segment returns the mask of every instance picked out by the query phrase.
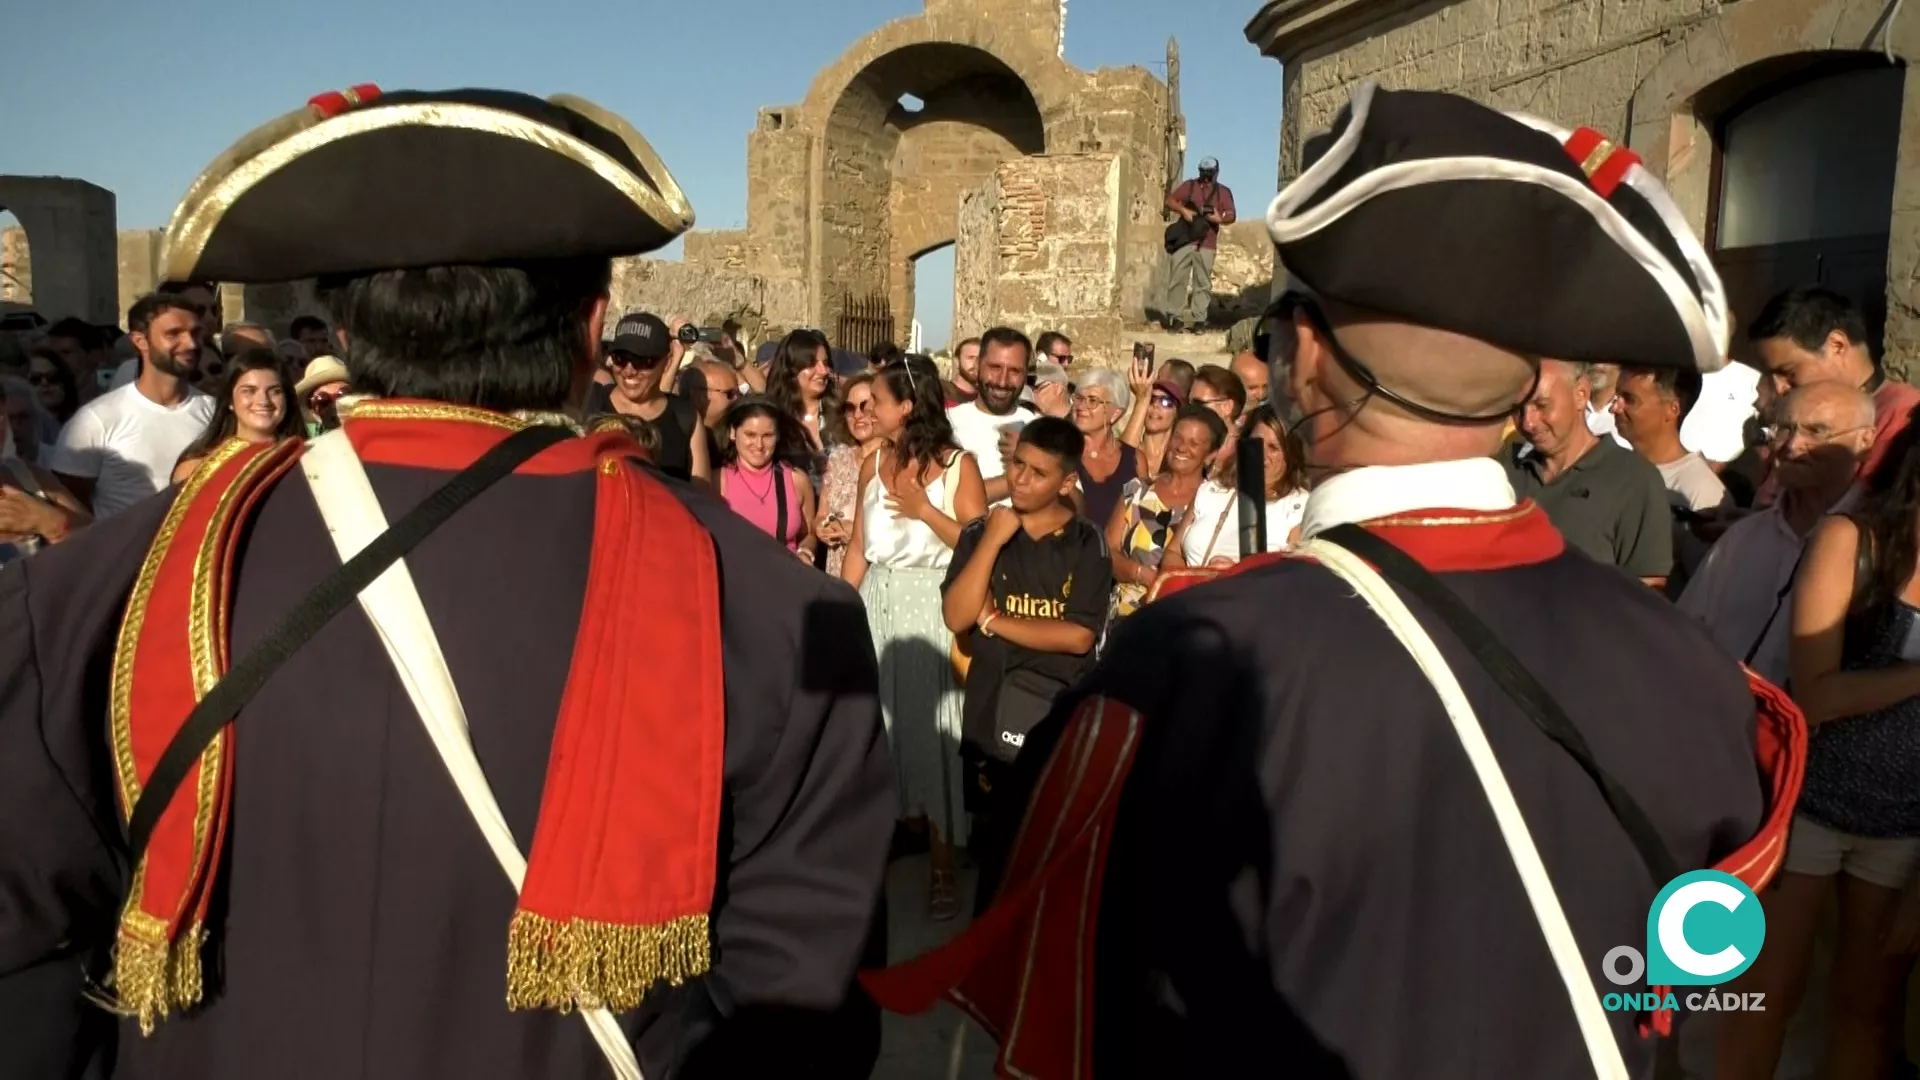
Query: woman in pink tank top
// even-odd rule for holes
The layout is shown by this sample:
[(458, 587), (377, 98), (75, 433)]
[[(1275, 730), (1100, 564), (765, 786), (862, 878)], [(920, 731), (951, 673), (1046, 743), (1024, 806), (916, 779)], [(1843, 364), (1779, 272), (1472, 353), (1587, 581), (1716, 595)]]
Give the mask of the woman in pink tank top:
[[(729, 411), (726, 419), (731, 435), (719, 475), (719, 490), (731, 508), (762, 531), (779, 539), (803, 561), (812, 565), (816, 540), (812, 531), (815, 497), (807, 475), (774, 458), (781, 441), (780, 425), (785, 416), (763, 399), (743, 400)], [(781, 535), (781, 508), (784, 503), (785, 535)]]

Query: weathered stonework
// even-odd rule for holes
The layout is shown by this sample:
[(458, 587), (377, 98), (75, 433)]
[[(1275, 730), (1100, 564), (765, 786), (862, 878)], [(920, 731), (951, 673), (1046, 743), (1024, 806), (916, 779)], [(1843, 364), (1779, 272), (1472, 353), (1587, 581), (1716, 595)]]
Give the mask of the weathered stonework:
[[(1907, 65), (1920, 55), (1920, 21), (1908, 14), (1885, 24), (1885, 0), (1271, 0), (1248, 25), (1248, 38), (1282, 63), (1284, 114), (1279, 172), (1282, 185), (1299, 173), (1303, 138), (1329, 127), (1357, 81), (1372, 80), (1387, 88), (1455, 91), (1504, 109), (1528, 111), (1568, 127), (1589, 126), (1627, 142), (1666, 182), (1690, 224), (1704, 235), (1715, 194), (1712, 188), (1715, 124), (1742, 100), (1809, 64), (1853, 57), (1874, 63), (1884, 50)], [(1904, 376), (1920, 359), (1920, 75), (1909, 65), (1893, 202), (1886, 291), (1885, 356), (1889, 369)]]
[(20, 223), (21, 237), (8, 246), (17, 254), (10, 260), (11, 290), (32, 298), (33, 308), (50, 321), (70, 316), (96, 323), (111, 322), (118, 317), (116, 294), (116, 206), (114, 193), (84, 181), (63, 178), (0, 176), (0, 208), (9, 211)]
[(14, 303), (26, 305), (32, 303), (32, 281), (31, 254), (24, 229), (16, 226), (0, 230), (0, 302)]
[(823, 326), (831, 334), (844, 301), (878, 295), (888, 299), (902, 338), (914, 303), (913, 259), (961, 239), (962, 194), (977, 187), (1004, 162), (1032, 155), (1109, 154), (1121, 162), (1130, 194), (1120, 232), (1127, 269), (1107, 314), (1140, 318), (1158, 253), (1160, 193), (1169, 185), (1168, 130), (1175, 124), (1166, 85), (1139, 67), (1086, 73), (1060, 58), (1061, 0), (928, 0), (923, 14), (889, 23), (857, 42), (817, 76), (802, 103), (763, 108), (748, 141), (748, 227), (712, 241), (695, 232), (686, 241), (686, 264), (755, 275), (772, 291), (797, 295), (802, 307), (785, 320)]
[(1126, 222), (1128, 171), (1118, 157), (1108, 154), (1031, 156), (1001, 163), (986, 182), (963, 197), (959, 217), (965, 224), (956, 250), (955, 338), (975, 335), (993, 323), (1005, 323), (1034, 335), (1046, 330), (1061, 330), (1074, 340), (1076, 359), (1110, 365), (1117, 360), (1123, 335), (1119, 296), (1126, 282), (1121, 260)]

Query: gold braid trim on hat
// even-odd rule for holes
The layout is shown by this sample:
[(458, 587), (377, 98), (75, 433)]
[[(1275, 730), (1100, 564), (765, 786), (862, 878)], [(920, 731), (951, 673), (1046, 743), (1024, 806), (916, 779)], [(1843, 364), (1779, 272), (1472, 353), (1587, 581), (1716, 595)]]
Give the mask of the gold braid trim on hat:
[(509, 1009), (553, 1009), (565, 1014), (576, 1008), (604, 1007), (615, 1013), (635, 1009), (649, 989), (661, 982), (677, 986), (710, 970), (709, 917), (705, 914), (684, 916), (654, 925), (622, 925), (578, 919), (563, 924), (527, 911), (517, 911), (510, 922), (508, 943), (507, 1002)]

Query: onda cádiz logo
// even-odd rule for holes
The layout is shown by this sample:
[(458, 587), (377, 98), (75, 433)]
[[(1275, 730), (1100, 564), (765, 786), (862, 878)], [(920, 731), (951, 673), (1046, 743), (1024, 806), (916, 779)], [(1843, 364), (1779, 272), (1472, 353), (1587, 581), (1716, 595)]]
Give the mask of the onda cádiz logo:
[(1730, 875), (1709, 869), (1685, 873), (1667, 884), (1655, 898), (1646, 921), (1646, 954), (1626, 944), (1610, 950), (1601, 963), (1602, 972), (1611, 983), (1624, 987), (1639, 984), (1644, 973), (1646, 985), (1667, 990), (1604, 994), (1603, 1007), (1609, 1011), (1736, 1011), (1765, 1011), (1764, 994), (1723, 992), (1706, 989), (1675, 993), (1674, 987), (1711, 987), (1730, 981), (1746, 970), (1758, 955), (1765, 938), (1765, 918), (1760, 901), (1745, 883)]

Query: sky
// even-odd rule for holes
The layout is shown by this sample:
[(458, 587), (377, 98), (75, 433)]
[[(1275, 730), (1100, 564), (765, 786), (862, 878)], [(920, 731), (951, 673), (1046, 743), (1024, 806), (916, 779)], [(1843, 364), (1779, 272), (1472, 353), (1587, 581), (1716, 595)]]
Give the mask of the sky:
[[(11, 92), (0, 106), (0, 174), (82, 178), (116, 192), (119, 228), (161, 227), (198, 171), (246, 131), (326, 90), (368, 81), (392, 90), (482, 86), (582, 96), (626, 117), (648, 137), (693, 203), (699, 228), (746, 226), (746, 139), (761, 106), (800, 103), (815, 74), (863, 36), (887, 21), (919, 13), (920, 0), (546, 0), (333, 0), (319, 5), (281, 0), (176, 0), (133, 18), (126, 0), (2, 0)], [(1244, 40), (1243, 27), (1259, 0), (1211, 0), (1171, 5), (1153, 0), (1069, 0), (1064, 55), (1081, 68), (1140, 65), (1163, 77), (1167, 38), (1178, 36), (1182, 58), (1182, 95), (1189, 128), (1187, 163), (1214, 155), (1243, 209), (1263, 206), (1274, 190), (1281, 97), (1280, 66)], [(916, 293), (927, 349), (945, 344), (951, 321), (951, 248), (921, 260)], [(678, 244), (660, 256), (678, 259)]]

